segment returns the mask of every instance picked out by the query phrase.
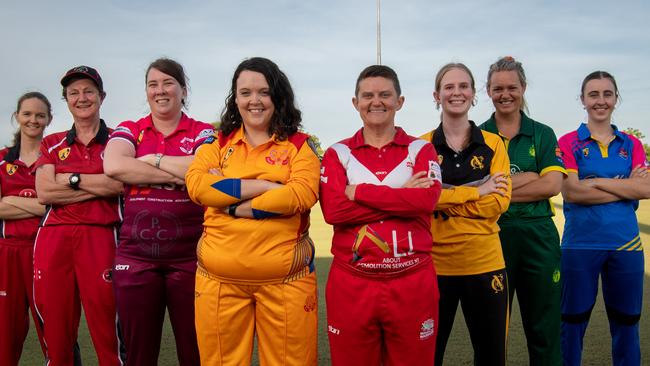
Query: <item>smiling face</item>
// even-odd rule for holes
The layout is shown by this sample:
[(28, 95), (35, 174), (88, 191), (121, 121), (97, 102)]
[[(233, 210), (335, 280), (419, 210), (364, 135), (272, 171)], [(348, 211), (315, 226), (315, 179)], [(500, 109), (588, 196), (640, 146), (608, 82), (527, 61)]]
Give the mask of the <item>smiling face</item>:
[(186, 91), (175, 78), (162, 72), (155, 68), (151, 68), (147, 74), (146, 87), (147, 100), (153, 115), (159, 118), (171, 118), (177, 116), (180, 112), (183, 105), (183, 99), (188, 95)]
[(22, 101), (19, 110), (15, 113), (15, 118), (19, 126), (22, 135), (38, 139), (42, 138), (44, 130), (51, 120), (51, 117), (47, 106), (44, 102), (37, 98), (30, 98)]
[(589, 121), (597, 123), (611, 123), (611, 116), (615, 108), (617, 100), (616, 88), (610, 78), (590, 79), (584, 86), (581, 100), (584, 107), (587, 112)]
[(500, 71), (492, 73), (490, 78), (487, 92), (493, 103), (498, 113), (504, 115), (515, 113), (519, 113), (523, 103), (523, 97), (525, 90), (525, 86), (522, 84), (516, 71)]
[(242, 119), (245, 128), (251, 130), (268, 131), (275, 109), (275, 107), (271, 98), (270, 89), (267, 81), (264, 75), (258, 72), (248, 70), (244, 70), (239, 75), (236, 82), (236, 93), (235, 102)]
[(404, 97), (397, 95), (393, 82), (389, 79), (382, 77), (369, 77), (359, 81), (359, 88), (357, 96), (352, 99), (353, 104), (359, 113), (362, 120), (365, 126), (393, 126), (396, 112), (400, 110), (404, 101)]
[(66, 88), (66, 99), (68, 108), (73, 116), (75, 120), (80, 120), (99, 119), (99, 111), (103, 100), (103, 96), (98, 89), (95, 83), (89, 79), (83, 78), (71, 82)]
[(441, 106), (444, 113), (450, 116), (459, 116), (466, 115), (472, 104), (475, 94), (472, 84), (471, 76), (465, 71), (459, 68), (452, 68), (444, 74), (440, 80), (440, 86), (439, 90), (435, 91), (433, 95), (437, 103)]

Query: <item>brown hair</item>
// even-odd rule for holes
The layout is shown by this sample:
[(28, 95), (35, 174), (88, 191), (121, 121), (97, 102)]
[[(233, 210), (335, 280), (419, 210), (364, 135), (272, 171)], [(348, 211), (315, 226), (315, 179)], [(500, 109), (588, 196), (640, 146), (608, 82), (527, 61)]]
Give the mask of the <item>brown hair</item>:
[[(163, 73), (171, 76), (179, 83), (181, 87), (187, 91), (188, 85), (189, 80), (186, 74), (182, 65), (176, 61), (168, 58), (159, 58), (152, 62), (148, 67), (145, 74), (145, 82), (146, 84), (149, 71), (153, 68)], [(181, 100), (183, 107), (187, 107), (185, 97)]]
[(387, 66), (383, 65), (371, 65), (362, 70), (357, 79), (355, 89), (355, 96), (357, 96), (359, 91), (359, 85), (361, 81), (367, 78), (374, 77), (382, 77), (386, 79), (391, 80), (394, 86), (397, 96), (401, 96), (401, 89), (400, 85), (399, 80), (395, 71), (391, 68)]
[(613, 76), (609, 73), (605, 71), (594, 71), (586, 76), (582, 83), (581, 88), (581, 92), (580, 96), (584, 98), (584, 91), (587, 83), (592, 80), (599, 79), (609, 79), (613, 84), (616, 97), (618, 98), (620, 97), (618, 89), (617, 84)]
[[(45, 95), (41, 93), (36, 91), (24, 93), (17, 101), (16, 110), (12, 113), (12, 117), (14, 120), (19, 113), (22, 107), (23, 102), (29, 99), (35, 98), (41, 101), (47, 108), (48, 118), (50, 122), (53, 117), (51, 104)], [(20, 126), (15, 133), (11, 146), (20, 146), (21, 134)]]

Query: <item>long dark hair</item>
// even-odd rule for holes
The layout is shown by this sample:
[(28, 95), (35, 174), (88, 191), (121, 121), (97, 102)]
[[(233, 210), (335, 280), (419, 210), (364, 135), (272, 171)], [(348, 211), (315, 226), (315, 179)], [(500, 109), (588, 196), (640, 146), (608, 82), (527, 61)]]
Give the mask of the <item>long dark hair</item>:
[[(48, 113), (48, 117), (51, 122), (52, 118), (52, 111), (51, 104), (45, 95), (39, 92), (35, 91), (31, 91), (24, 94), (18, 99), (15, 111), (13, 113), (11, 118), (16, 119), (16, 117), (19, 113), (22, 107), (22, 103), (26, 100), (34, 98), (38, 99), (46, 105)], [(11, 147), (20, 147), (21, 137), (21, 131), (19, 126), (17, 130), (14, 134), (13, 143), (12, 141)]]
[(275, 108), (268, 131), (269, 135), (275, 135), (278, 140), (286, 140), (288, 136), (292, 135), (298, 131), (301, 125), (301, 111), (295, 106), (294, 97), (294, 93), (287, 77), (274, 62), (268, 59), (260, 57), (255, 57), (242, 61), (235, 70), (232, 80), (231, 88), (228, 95), (225, 100), (225, 106), (220, 117), (221, 122), (219, 129), (224, 135), (228, 135), (240, 127), (243, 122), (236, 104), (237, 80), (242, 72), (246, 70), (257, 72), (263, 74), (269, 86), (270, 96)]

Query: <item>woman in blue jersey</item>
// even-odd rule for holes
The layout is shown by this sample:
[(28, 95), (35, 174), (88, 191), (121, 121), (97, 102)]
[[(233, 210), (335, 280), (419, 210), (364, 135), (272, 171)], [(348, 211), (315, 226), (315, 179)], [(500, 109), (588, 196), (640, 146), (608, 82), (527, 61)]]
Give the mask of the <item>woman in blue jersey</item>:
[(639, 320), (641, 311), (644, 269), (644, 257), (635, 210), (638, 206), (638, 200), (650, 198), (650, 179), (647, 173), (647, 162), (643, 146), (638, 139), (620, 131), (612, 123), (612, 115), (619, 97), (616, 81), (612, 75), (603, 71), (596, 71), (586, 76), (582, 84), (580, 98), (589, 118), (575, 130), (560, 138), (559, 143), (568, 175), (563, 187), (565, 226), (562, 242), (561, 270), (562, 274), (562, 297), (561, 301), (562, 323), (561, 343), (564, 365), (581, 365), (582, 341), (598, 291), (598, 277), (602, 280), (603, 294), (612, 336), (612, 358), (615, 365), (640, 365)]

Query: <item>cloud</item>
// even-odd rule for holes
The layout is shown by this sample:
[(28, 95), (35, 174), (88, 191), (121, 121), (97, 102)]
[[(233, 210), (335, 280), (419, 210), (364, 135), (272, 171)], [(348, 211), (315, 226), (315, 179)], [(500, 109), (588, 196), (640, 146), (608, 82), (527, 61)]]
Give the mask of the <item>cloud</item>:
[[(0, 95), (0, 115), (9, 120), (19, 94), (32, 89), (43, 91), (54, 103), (55, 120), (48, 132), (69, 128), (71, 121), (67, 108), (60, 98), (59, 78), (68, 68), (80, 64), (96, 66), (104, 78), (108, 95), (102, 110), (103, 117), (113, 126), (124, 119), (137, 119), (148, 112), (144, 91), (144, 72), (149, 62), (160, 56), (174, 57), (184, 65), (190, 78), (190, 114), (198, 119), (212, 121), (219, 115), (236, 65), (247, 56), (263, 56), (274, 59), (286, 73), (294, 86), (306, 129), (319, 136), (325, 146), (352, 134), (362, 124), (350, 101), (358, 71), (376, 60), (376, 1), (253, 1), (243, 2), (190, 0), (183, 2), (164, 0), (155, 2), (118, 0), (82, 4), (68, 0), (52, 2), (40, 0), (29, 2), (9, 1), (0, 14), (0, 31), (4, 33), (0, 69), (5, 70)], [(438, 68), (449, 61), (464, 61), (474, 72), (479, 88), (484, 86), (488, 66), (500, 56), (513, 55), (524, 63), (529, 80), (527, 95), (533, 118), (549, 123), (559, 135), (575, 128), (584, 115), (577, 97), (582, 77), (596, 69), (609, 69), (618, 79), (623, 101), (615, 115), (622, 127), (636, 127), (650, 137), (650, 130), (643, 122), (650, 111), (650, 104), (646, 102), (650, 77), (646, 71), (650, 56), (650, 27), (646, 19), (650, 9), (647, 2), (627, 2), (625, 6), (609, 1), (512, 1), (488, 2), (469, 0), (464, 2), (448, 3), (424, 1), (382, 1), (382, 61), (397, 70), (407, 102), (397, 116), (398, 123), (416, 135), (436, 126), (440, 119), (432, 101), (433, 79)], [(482, 88), (478, 94), (479, 104), (469, 113), (478, 122), (485, 120), (493, 109)], [(8, 143), (13, 127), (7, 123), (0, 125), (0, 143)]]

